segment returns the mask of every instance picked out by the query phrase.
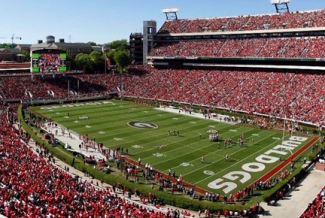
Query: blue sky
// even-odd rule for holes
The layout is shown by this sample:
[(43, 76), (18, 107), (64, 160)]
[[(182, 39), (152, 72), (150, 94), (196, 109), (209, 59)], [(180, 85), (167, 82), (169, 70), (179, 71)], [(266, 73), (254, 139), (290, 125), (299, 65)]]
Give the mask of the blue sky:
[[(11, 36), (20, 37), (23, 39), (14, 39), (14, 43), (35, 43), (40, 39), (45, 40), (47, 35), (54, 35), (56, 39), (63, 38), (67, 41), (76, 42), (85, 42), (92, 41), (101, 44), (121, 39), (128, 39), (131, 32), (142, 32), (142, 25), (144, 20), (156, 20), (158, 30), (165, 20), (165, 15), (160, 11), (165, 8), (179, 8), (178, 16), (180, 19), (185, 18), (203, 18), (223, 16), (231, 16), (252, 14), (275, 13), (274, 6), (270, 4), (270, 0), (120, 0), (116, 1), (104, 0), (1, 0), (0, 43), (11, 43)], [(289, 5), (291, 11), (325, 9), (325, 0), (292, 0)]]

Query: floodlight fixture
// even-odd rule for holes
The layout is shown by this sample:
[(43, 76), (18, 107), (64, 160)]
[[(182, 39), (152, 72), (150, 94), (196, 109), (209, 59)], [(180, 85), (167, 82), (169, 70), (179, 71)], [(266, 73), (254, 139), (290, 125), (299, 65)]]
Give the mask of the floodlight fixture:
[(162, 12), (165, 13), (174, 13), (178, 12), (178, 9), (176, 8), (172, 8), (168, 9), (162, 9)]
[(179, 19), (177, 17), (177, 12), (179, 11), (178, 8), (171, 8), (167, 9), (162, 9), (162, 12), (165, 13), (166, 17), (166, 20), (175, 20)]
[(275, 6), (277, 14), (278, 13), (290, 12), (289, 11), (288, 2), (289, 4), (291, 0), (270, 0), (271, 4)]
[(291, 1), (289, 0), (270, 0), (271, 2), (271, 4), (283, 4), (288, 3)]

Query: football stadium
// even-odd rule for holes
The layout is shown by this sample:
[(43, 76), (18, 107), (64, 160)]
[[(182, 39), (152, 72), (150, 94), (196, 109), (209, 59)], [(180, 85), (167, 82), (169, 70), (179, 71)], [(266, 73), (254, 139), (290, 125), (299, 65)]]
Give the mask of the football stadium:
[[(5, 217), (127, 217), (131, 218), (194, 217), (277, 217), (263, 207), (274, 208), (280, 207), (301, 187), (301, 183), (314, 171), (325, 172), (324, 130), (325, 126), (324, 102), (325, 90), (325, 10), (301, 11), (289, 12), (288, 1), (272, 1), (277, 13), (227, 17), (180, 19), (175, 8), (162, 10), (167, 19), (160, 28), (153, 20), (143, 22), (143, 32), (130, 34), (128, 49), (130, 57), (126, 70), (116, 61), (106, 54), (108, 47), (102, 48), (105, 65), (95, 73), (76, 64), (76, 70), (70, 70), (70, 50), (82, 45), (85, 50), (96, 49), (79, 44), (60, 42), (56, 43), (53, 36), (48, 36), (46, 41), (30, 46), (30, 63), (0, 63), (1, 135), (0, 213)], [(313, 196), (313, 200), (295, 211), (294, 217), (323, 217), (325, 213), (323, 205), (324, 190), (322, 186)]]

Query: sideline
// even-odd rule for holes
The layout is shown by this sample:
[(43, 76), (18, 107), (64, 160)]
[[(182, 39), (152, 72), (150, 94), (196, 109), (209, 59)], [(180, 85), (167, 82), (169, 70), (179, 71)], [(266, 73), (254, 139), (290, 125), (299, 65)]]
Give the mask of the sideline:
[[(284, 217), (288, 217), (299, 218), (308, 206), (308, 204), (312, 202), (322, 189), (325, 185), (325, 172), (317, 170), (313, 168), (304, 180), (300, 182), (299, 186), (293, 191), (287, 193), (284, 200), (279, 200), (277, 206), (270, 206), (264, 201), (259, 204), (267, 212), (263, 215), (259, 214), (259, 217), (275, 218)], [(161, 108), (155, 108), (158, 110), (190, 116), (205, 119), (202, 114), (194, 113), (189, 114), (181, 111), (180, 114), (178, 110), (173, 107), (165, 107)], [(213, 118), (212, 121), (223, 122), (214, 118)]]
[(209, 120), (217, 122), (221, 122), (231, 124), (235, 124), (233, 125), (240, 123), (239, 119), (236, 123), (236, 121), (231, 121), (231, 116), (219, 114), (213, 113), (212, 112), (210, 118), (204, 117), (204, 115), (200, 113), (194, 112), (188, 112), (184, 111), (172, 106), (161, 106), (159, 107), (154, 107), (154, 109), (167, 112), (178, 114), (185, 115), (202, 119)]
[[(307, 207), (309, 203), (313, 201), (316, 196), (324, 186), (325, 176), (325, 172), (321, 172), (316, 170), (312, 170), (308, 176), (302, 181), (299, 187), (284, 198), (287, 200), (280, 200), (278, 206), (268, 206), (266, 202), (261, 202), (260, 205), (268, 212), (264, 215), (258, 215), (261, 217), (276, 217), (274, 218), (283, 217), (299, 217)], [(64, 136), (58, 136), (58, 139), (64, 143), (68, 143), (73, 148), (78, 151), (79, 149), (79, 144), (78, 137), (75, 133), (71, 132), (72, 137)], [(99, 185), (100, 184), (99, 180), (88, 178), (90, 177), (85, 177), (84, 173), (80, 172), (56, 158), (56, 164), (59, 167), (66, 166), (70, 167), (70, 172), (80, 176), (84, 180), (94, 183), (95, 185), (97, 181)], [(154, 109), (163, 111), (168, 112), (190, 116), (202, 119), (205, 119), (202, 114), (192, 112), (191, 114), (187, 113), (183, 111), (179, 112), (179, 110), (174, 108), (166, 107), (161, 108), (154, 108)], [(184, 210), (181, 208), (177, 208), (167, 205), (161, 208), (162, 212), (168, 208), (173, 209)], [(225, 122), (229, 124), (236, 124), (233, 123), (214, 118), (210, 119), (210, 120), (218, 122)], [(191, 213), (191, 217), (199, 217), (198, 213), (194, 211), (188, 211)], [(136, 203), (140, 203), (137, 198), (133, 194), (132, 198)], [(117, 192), (119, 196), (126, 198), (121, 192)], [(97, 152), (89, 150), (90, 154), (93, 155)], [(111, 187), (108, 183), (103, 185)], [(148, 205), (144, 205), (147, 207)]]
[[(76, 133), (70, 131), (70, 135), (65, 129), (64, 133), (60, 132), (63, 127), (59, 125), (55, 126), (46, 125), (49, 123), (45, 123), (46, 128), (42, 127), (43, 131), (54, 134), (57, 139), (63, 143), (69, 145), (71, 150), (78, 152), (82, 152), (82, 154), (90, 156), (91, 155), (97, 158), (102, 159), (106, 159), (104, 155), (100, 152), (90, 147), (86, 152), (85, 148), (80, 150), (79, 145), (82, 141)], [(123, 195), (123, 191), (117, 189), (115, 193), (120, 197), (126, 199), (124, 200), (129, 201), (145, 208), (166, 214), (170, 210), (179, 210), (180, 213), (185, 211), (190, 213), (192, 215), (188, 216), (180, 214), (182, 218), (186, 218), (195, 217), (193, 218), (199, 217), (198, 212), (176, 207), (169, 205), (165, 205), (158, 208), (150, 204), (151, 203), (144, 204), (141, 202), (139, 196), (132, 195), (132, 197), (128, 199), (128, 192), (125, 192), (125, 195)], [(55, 163), (50, 163), (54, 166), (62, 170), (68, 169), (70, 170), (65, 172), (75, 176), (79, 176), (82, 180), (90, 183), (94, 186), (99, 189), (104, 189), (107, 187), (112, 187), (112, 184), (103, 183), (103, 186), (100, 185), (101, 181), (87, 176), (82, 172), (72, 167), (59, 159), (55, 157)], [(34, 142), (35, 141), (30, 140), (28, 144), (31, 149), (36, 152), (37, 147)], [(55, 134), (58, 129), (58, 135)]]

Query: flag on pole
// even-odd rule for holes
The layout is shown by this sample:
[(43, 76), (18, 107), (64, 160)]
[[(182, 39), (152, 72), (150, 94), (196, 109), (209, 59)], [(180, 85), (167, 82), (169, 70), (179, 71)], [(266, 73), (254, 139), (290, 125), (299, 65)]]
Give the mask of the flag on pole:
[(111, 63), (110, 59), (107, 57), (106, 56), (106, 61), (107, 67), (106, 65), (107, 69), (110, 69)]
[(284, 120), (283, 127), (283, 131), (282, 142), (283, 142), (285, 137), (286, 123), (286, 115), (283, 120)]
[(31, 98), (33, 98), (33, 94), (32, 96), (31, 92), (27, 91), (28, 96)]
[(77, 85), (77, 93), (79, 99), (79, 80), (78, 78)]
[(70, 80), (68, 80), (68, 99), (70, 95)]

